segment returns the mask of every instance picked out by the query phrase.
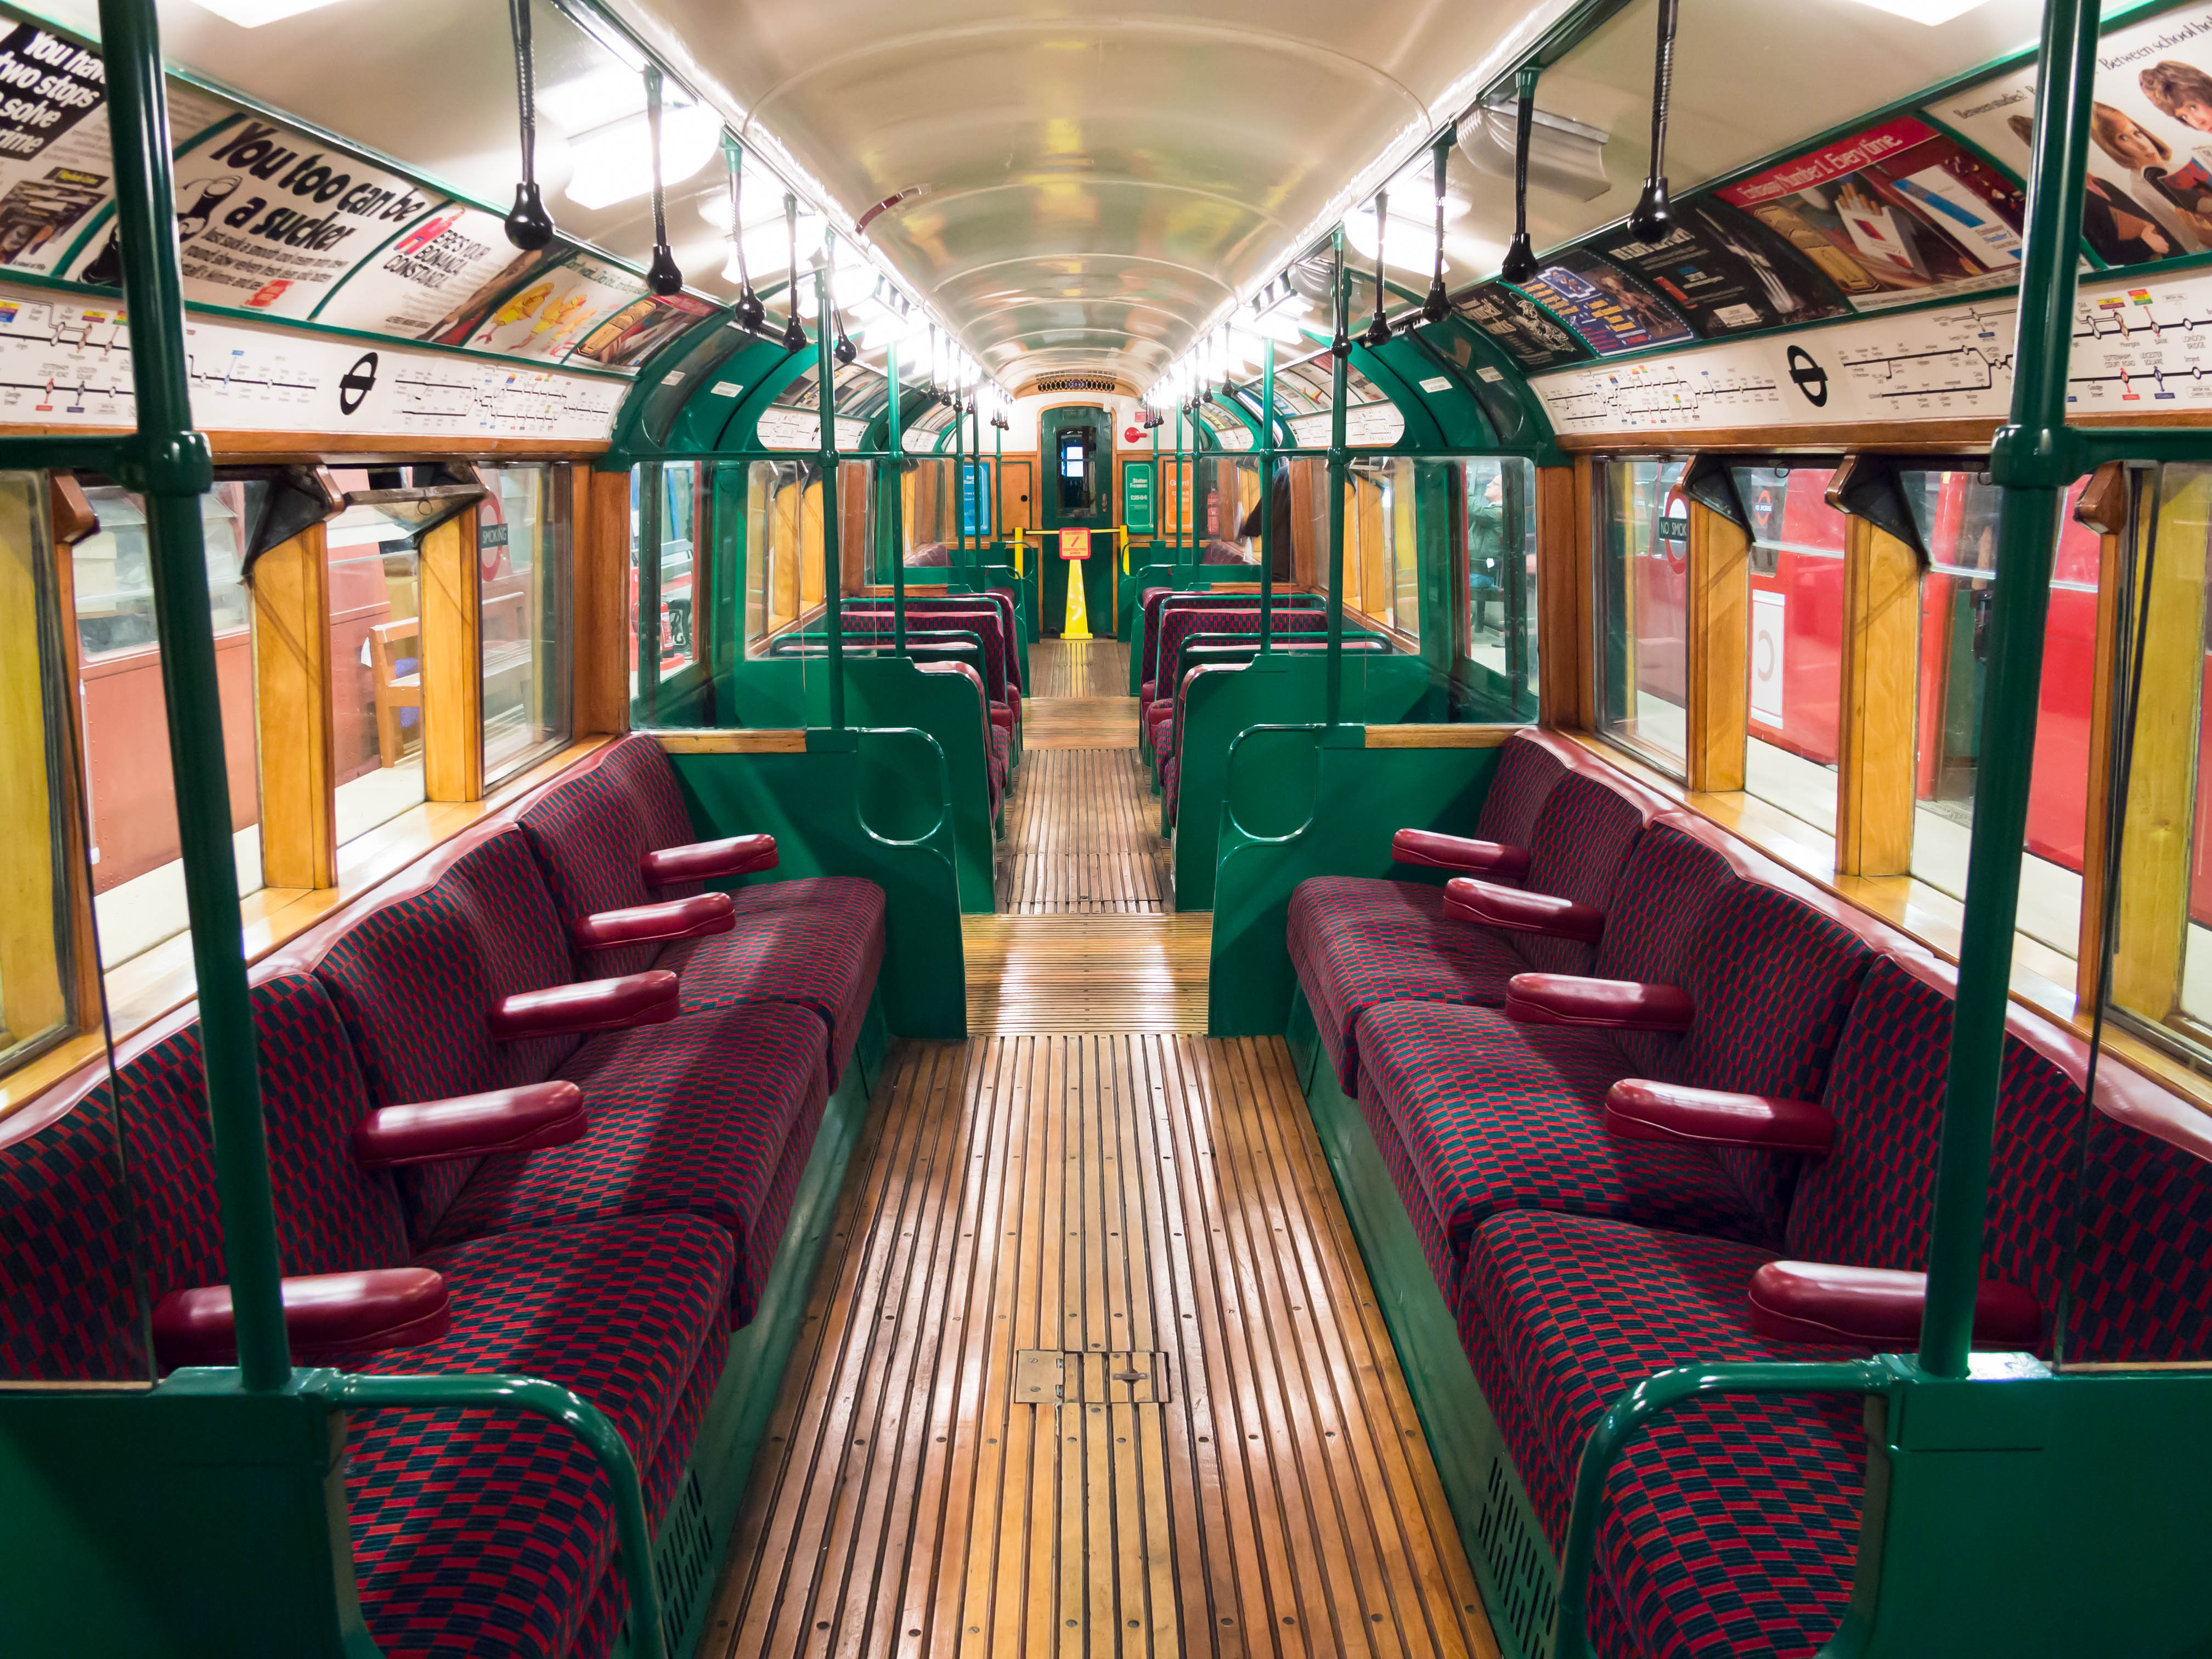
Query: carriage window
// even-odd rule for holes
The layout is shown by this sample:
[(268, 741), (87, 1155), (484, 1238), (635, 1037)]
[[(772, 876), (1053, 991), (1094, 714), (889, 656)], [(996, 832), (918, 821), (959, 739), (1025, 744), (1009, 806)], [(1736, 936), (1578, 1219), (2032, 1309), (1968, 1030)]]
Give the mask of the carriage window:
[[(2200, 1065), (2212, 1059), (2212, 733), (2204, 722), (2207, 663), (2212, 661), (2212, 615), (2208, 615), (2208, 551), (2212, 550), (2212, 466), (2195, 465), (2140, 470), (2130, 477), (2133, 501), (2118, 569), (2124, 574), (2117, 601), (2115, 684), (2124, 689), (2136, 669), (2136, 629), (2148, 623), (2141, 644), (2142, 676), (2125, 778), (2126, 813), (2119, 866), (2118, 939), (2110, 985), (2116, 1012), (2130, 1024), (2169, 1043), (2178, 1035)], [(2116, 717), (2112, 738), (2117, 766), (2127, 733)], [(2039, 732), (2037, 795), (2044, 793), (2044, 738)], [(2050, 719), (2052, 685), (2046, 668), (2044, 719)], [(2040, 801), (2031, 799), (2031, 838)]]
[(1060, 510), (1064, 513), (1089, 512), (1094, 503), (1091, 469), (1096, 435), (1091, 428), (1078, 427), (1062, 430), (1056, 440), (1059, 465)]
[(568, 659), (569, 535), (565, 516), (556, 510), (552, 468), (536, 465), (484, 470), (492, 491), (478, 507), (483, 772), (487, 788), (522, 769), (567, 740), (569, 732)]
[[(354, 506), (326, 522), (325, 533), (331, 652), (335, 793), (335, 838), (341, 847), (424, 802), (425, 797), (419, 555), (410, 532), (373, 506)], [(336, 474), (341, 488), (368, 489), (367, 473), (343, 470)]]
[(0, 658), (9, 665), (7, 696), (0, 704), (0, 881), (10, 899), (0, 914), (0, 1077), (27, 1061), (74, 1030), (77, 1011), (71, 1007), (67, 815), (75, 805), (66, 769), (67, 750), (57, 739), (68, 727), (70, 695), (56, 599), (55, 568), (50, 553), (44, 479), (38, 474), (0, 474)]
[[(106, 967), (129, 960), (187, 931), (187, 921), (159, 644), (155, 623), (150, 552), (141, 500), (118, 486), (90, 483), (85, 492), (100, 527), (71, 550), (87, 782), (91, 810), (91, 860), (101, 958)], [(252, 609), (241, 570), (245, 530), (263, 484), (221, 481), (202, 500), (202, 518), (235, 854), (241, 897), (261, 889)]]
[(1735, 484), (1750, 520), (1747, 739), (1744, 775), (1746, 792), (1831, 835), (1836, 830), (1846, 535), (1851, 520), (1825, 499), (1833, 469), (1820, 466), (1735, 468)]
[(1686, 634), (1689, 535), (1688, 501), (1680, 488), (1685, 462), (1673, 458), (1605, 463), (1600, 468), (1603, 493), (1596, 574), (1601, 731), (1680, 775), (1686, 751), (1687, 668)]
[(757, 461), (749, 464), (746, 547), (747, 646), (754, 654), (764, 654), (770, 638), (794, 624), (821, 597), (819, 468), (808, 461)]
[[(1905, 473), (1905, 495), (1920, 526), (1929, 562), (1920, 580), (1911, 866), (1912, 876), (1957, 898), (1964, 896), (1995, 577), (1997, 515), (2002, 493), (1978, 472), (1928, 471)], [(2081, 485), (2068, 492), (2055, 560), (2039, 703), (2027, 845), (2021, 873), (2019, 931), (2070, 958), (2078, 950), (2087, 775), (2091, 755), (2088, 710), (2096, 630), (2100, 539), (2071, 517)]]
[(1522, 458), (1486, 458), (1459, 462), (1467, 595), (1460, 653), (1480, 673), (1474, 678), (1478, 718), (1504, 720), (1534, 717), (1537, 641), (1537, 589), (1534, 464)]

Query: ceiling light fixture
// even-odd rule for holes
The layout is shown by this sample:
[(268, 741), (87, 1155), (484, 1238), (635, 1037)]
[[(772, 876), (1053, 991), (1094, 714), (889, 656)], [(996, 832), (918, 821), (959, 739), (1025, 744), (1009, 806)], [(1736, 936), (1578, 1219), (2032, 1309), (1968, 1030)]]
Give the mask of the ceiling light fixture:
[(241, 28), (256, 28), (337, 3), (339, 0), (194, 0), (203, 9)]
[[(570, 148), (574, 173), (562, 193), (579, 205), (595, 211), (648, 193), (655, 154), (650, 111), (626, 117), (573, 138)], [(663, 184), (684, 182), (706, 167), (720, 147), (722, 124), (715, 112), (694, 104), (676, 104), (662, 110), (658, 154)]]
[(1938, 26), (1950, 21), (1987, 3), (1987, 0), (1855, 0), (1857, 3), (1915, 22), (1928, 26)]

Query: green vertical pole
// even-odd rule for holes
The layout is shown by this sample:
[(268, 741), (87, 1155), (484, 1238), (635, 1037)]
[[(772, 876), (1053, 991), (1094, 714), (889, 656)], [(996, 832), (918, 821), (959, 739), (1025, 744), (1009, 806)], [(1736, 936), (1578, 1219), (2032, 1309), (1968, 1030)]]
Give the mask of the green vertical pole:
[(1173, 544), (1175, 564), (1180, 568), (1185, 565), (1182, 549), (1187, 522), (1190, 515), (1184, 495), (1188, 475), (1184, 456), (1185, 406), (1179, 404), (1176, 412), (1176, 462), (1177, 476), (1175, 499), (1178, 504), (1179, 523)]
[(902, 657), (906, 650), (906, 625), (903, 530), (903, 471), (899, 351), (896, 339), (887, 348), (887, 365), (889, 376), (888, 444), (890, 503), (890, 507), (894, 609), (894, 651)]
[[(1345, 498), (1348, 472), (1346, 437), (1347, 356), (1333, 354), (1331, 431), (1328, 465), (1329, 487), (1329, 589), (1327, 599), (1328, 624), (1325, 694), (1326, 721), (1331, 727), (1340, 722), (1342, 704), (1342, 633), (1344, 565)], [(1340, 227), (1334, 236), (1334, 337), (1340, 341), (1346, 336), (1349, 283), (1343, 260), (1343, 234)]]
[(1202, 422), (1199, 415), (1200, 401), (1194, 400), (1190, 422), (1189, 508), (1186, 515), (1188, 563), (1194, 571), (1200, 563), (1197, 524), (1200, 516), (1202, 473)]
[(649, 726), (656, 719), (660, 651), (662, 507), (665, 489), (665, 463), (655, 461), (641, 464), (636, 473), (639, 507), (635, 550), (636, 612), (634, 623), (639, 659), (633, 706)]
[(1274, 534), (1272, 509), (1273, 477), (1277, 460), (1273, 414), (1276, 343), (1271, 337), (1264, 342), (1262, 393), (1263, 429), (1261, 448), (1262, 467), (1261, 512), (1261, 587), (1260, 652), (1263, 656), (1270, 652), (1272, 632), (1272, 556)]
[(232, 1291), (243, 1385), (253, 1393), (276, 1392), (289, 1383), (291, 1363), (279, 1289), (281, 1272), (258, 1074), (258, 1047), (247, 985), (200, 501), (213, 480), (210, 447), (191, 420), (180, 277), (174, 250), (173, 155), (153, 0), (100, 0), (137, 426), (128, 480), (143, 496), (161, 667), (228, 1278)]
[(835, 426), (835, 367), (830, 304), (829, 272), (834, 240), (825, 251), (824, 269), (817, 274), (817, 392), (820, 464), (823, 474), (823, 519), (825, 622), (828, 637), (830, 723), (833, 730), (843, 730), (845, 723), (841, 596), (842, 568), (839, 514), (839, 468)]
[(1159, 520), (1164, 511), (1166, 493), (1160, 465), (1159, 425), (1152, 421), (1148, 410), (1147, 421), (1152, 448), (1152, 507), (1153, 524), (1150, 532), (1155, 560), (1161, 541)]
[[(968, 412), (971, 437), (969, 465), (973, 477), (975, 511), (972, 552), (975, 578), (970, 584), (981, 592), (987, 586), (985, 568), (988, 563), (988, 542), (984, 502), (984, 477), (981, 466), (981, 434), (979, 401), (971, 390)], [(968, 499), (963, 484), (963, 502)]]
[(1924, 1370), (1944, 1377), (1966, 1376), (1986, 1211), (1995, 1109), (2001, 1072), (2049, 592), (2063, 488), (2074, 474), (2064, 418), (2075, 283), (2095, 63), (2097, 7), (2082, 0), (2049, 0), (2039, 58), (2029, 215), (2022, 260), (2018, 349), (2010, 421), (1992, 445), (1992, 472), (2002, 492), (1956, 998), (1929, 1255), (1929, 1286), (1918, 1358)]
[(1003, 486), (1003, 453), (1004, 430), (994, 422), (994, 469), (990, 478), (989, 515), (994, 550), (1004, 548), (1003, 528), (997, 522), (998, 492)]
[(955, 440), (955, 559), (951, 562), (962, 573), (963, 580), (969, 577), (966, 535), (965, 488), (965, 424), (956, 387), (951, 401), (953, 435)]

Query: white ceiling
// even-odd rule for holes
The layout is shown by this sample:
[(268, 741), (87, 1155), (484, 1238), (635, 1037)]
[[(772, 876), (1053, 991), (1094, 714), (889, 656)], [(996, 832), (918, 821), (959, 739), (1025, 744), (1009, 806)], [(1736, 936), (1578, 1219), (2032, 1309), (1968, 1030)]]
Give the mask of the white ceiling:
[[(867, 225), (874, 255), (956, 330), (973, 354), (1009, 386), (1055, 370), (1109, 371), (1143, 388), (1234, 300), (1250, 294), (1402, 162), (1420, 176), (1393, 186), (1404, 210), (1427, 219), (1425, 142), (1565, 6), (1565, 0), (1194, 0), (1170, 11), (1000, 0), (610, 0), (678, 72), (799, 187), (848, 224), (886, 197), (912, 192)], [(160, 0), (169, 58), (497, 203), (510, 198), (516, 169), (514, 88), (504, 4), (496, 0), (346, 0), (252, 31), (235, 27), (190, 0)], [(1680, 23), (1668, 167), (1678, 191), (2033, 42), (2038, 0), (1993, 0), (1932, 28), (1849, 0), (1689, 0)], [(1532, 191), (1530, 226), (1539, 248), (1618, 218), (1633, 202), (1644, 166), (1655, 0), (1639, 0), (1544, 76), (1539, 104), (1607, 132), (1608, 193), (1587, 204)], [(643, 197), (592, 212), (568, 199), (565, 134), (547, 116), (539, 171), (560, 227), (643, 264), (653, 237)], [(1511, 228), (1510, 187), (1453, 159), (1453, 193), (1469, 203), (1447, 238), (1454, 285), (1490, 274)], [(725, 189), (719, 160), (669, 191), (670, 238), (694, 288), (726, 296), (725, 235), (700, 210)], [(533, 9), (542, 89), (574, 82), (613, 64), (602, 46), (542, 0)], [(96, 33), (95, 0), (46, 0), (57, 21)], [(772, 190), (746, 205), (748, 222), (778, 207)], [(1425, 272), (1398, 273), (1417, 292)]]

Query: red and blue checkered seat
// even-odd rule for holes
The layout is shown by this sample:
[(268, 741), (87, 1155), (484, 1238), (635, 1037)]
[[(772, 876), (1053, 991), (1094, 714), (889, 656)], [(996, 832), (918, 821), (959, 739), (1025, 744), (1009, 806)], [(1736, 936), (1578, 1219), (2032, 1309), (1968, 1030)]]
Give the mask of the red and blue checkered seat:
[[(1587, 943), (1502, 933), (1446, 916), (1443, 890), (1435, 884), (1325, 876), (1303, 882), (1291, 898), (1287, 931), (1290, 954), (1330, 1060), (1347, 1094), (1358, 1089), (1358, 1018), (1367, 1007), (1392, 1000), (1501, 1005), (1511, 975), (1524, 971), (1588, 973), (1595, 953)], [(1522, 886), (1605, 910), (1650, 815), (1645, 803), (1582, 773), (1568, 770), (1546, 739), (1528, 735), (1505, 744), (1476, 830), (1480, 838), (1528, 849), (1531, 860)]]
[[(1837, 1124), (1835, 1152), (1810, 1164), (1796, 1186), (1776, 1248), (1531, 1209), (1492, 1215), (1473, 1232), (1457, 1307), (1466, 1347), (1553, 1544), (1563, 1541), (1576, 1464), (1595, 1420), (1622, 1390), (1657, 1370), (1693, 1362), (1863, 1358), (1865, 1349), (1776, 1341), (1752, 1330), (1747, 1297), (1753, 1273), (1777, 1256), (1916, 1271), (1925, 1266), (1954, 983), (1948, 969), (1905, 951), (1874, 959), (1850, 1011), (1821, 1099)], [(1866, 1462), (1858, 1401), (1799, 1398), (1703, 1402), (1664, 1416), (1634, 1441), (1611, 1479), (1592, 1605), (1619, 1612), (1622, 1626), (1597, 1649), (1603, 1655), (1809, 1654), (1835, 1631), (1850, 1590)], [(2212, 1147), (2185, 1108), (2138, 1079), (2109, 1067), (2093, 1112), (2081, 1092), (2084, 1051), (2070, 1035), (2015, 1009), (2000, 1085), (1984, 1273), (2033, 1291), (2047, 1315), (2041, 1352), (2055, 1352), (2054, 1310), (2068, 1309), (2064, 1349), (2073, 1359), (2191, 1360), (2212, 1353)]]
[(1420, 1183), (1403, 1201), (1430, 1204), (1449, 1255), (1438, 1282), (1449, 1294), (1469, 1234), (1492, 1212), (1527, 1207), (1607, 1217), (1759, 1242), (1779, 1234), (1791, 1170), (1740, 1155), (1717, 1156), (1698, 1147), (1614, 1138), (1603, 1128), (1603, 1099), (1613, 1083), (1632, 1075), (1701, 1087), (1802, 1097), (1817, 1095), (1869, 952), (1856, 935), (1793, 895), (1738, 874), (1717, 852), (1671, 823), (1655, 823), (1641, 835), (1621, 878), (1621, 897), (1591, 965), (1598, 977), (1678, 984), (1691, 995), (1697, 1015), (1683, 1036), (1519, 1024), (1493, 1008), (1392, 1000), (1372, 1005), (1358, 1018), (1359, 1100), (1371, 1126), (1386, 1118), (1395, 1128)]
[[(733, 932), (666, 945), (637, 945), (580, 954), (565, 977), (617, 976), (657, 966), (678, 971), (687, 1012), (780, 1001), (811, 1008), (826, 1026), (832, 1084), (841, 1076), (862, 1027), (884, 953), (885, 904), (882, 890), (872, 882), (850, 878), (821, 877), (752, 881), (732, 892), (738, 918)], [(641, 873), (646, 854), (697, 838), (665, 757), (652, 738), (637, 734), (611, 744), (526, 804), (519, 822), (538, 858), (562, 938), (585, 916), (697, 892), (696, 883), (647, 887)]]
[(404, 1177), (414, 1237), (432, 1245), (511, 1230), (643, 1213), (689, 1212), (720, 1224), (745, 1253), (732, 1288), (740, 1323), (751, 1314), (741, 1286), (758, 1280), (757, 1254), (775, 1255), (784, 1219), (767, 1206), (775, 1176), (794, 1135), (809, 1146), (829, 1090), (822, 1018), (811, 1009), (786, 1001), (744, 1002), (682, 1015), (672, 1022), (597, 1035), (502, 1044), (489, 1038), (489, 1015), (506, 996), (567, 982), (574, 975), (559, 921), (521, 829), (501, 824), (480, 838), (465, 838), (333, 933), (279, 958), (312, 969), (344, 1018), (375, 1106), (441, 1099), (561, 1077), (582, 1089), (590, 1128), (571, 1145), (432, 1165)]
[[(358, 1372), (489, 1372), (541, 1376), (573, 1389), (608, 1413), (647, 1474), (648, 1518), (657, 1522), (690, 1451), (726, 1354), (736, 1246), (723, 1229), (680, 1213), (545, 1228), (413, 1251), (392, 1177), (361, 1170), (349, 1133), (369, 1103), (343, 1023), (312, 975), (263, 975), (251, 990), (282, 1270), (289, 1276), (415, 1265), (441, 1273), (451, 1301), (450, 1334), (419, 1347), (318, 1354)], [(605, 1478), (574, 1437), (541, 1419), (507, 1414), (392, 1410), (349, 1413), (345, 1474), (358, 1595), (368, 1630), (384, 1653), (498, 1659), (607, 1650), (580, 1638), (595, 1599), (611, 1595), (617, 1621), (623, 1607)], [(0, 1150), (0, 1189), (9, 1193), (3, 1277), (6, 1375), (20, 1380), (144, 1378), (159, 1363), (143, 1351), (143, 1319), (131, 1281), (84, 1273), (86, 1231), (136, 1230), (149, 1302), (224, 1278), (211, 1135), (197, 1022), (188, 1009), (125, 1045), (114, 1083), (88, 1070)], [(77, 1266), (76, 1274), (40, 1279), (40, 1260)], [(115, 1156), (128, 1148), (128, 1186)]]

